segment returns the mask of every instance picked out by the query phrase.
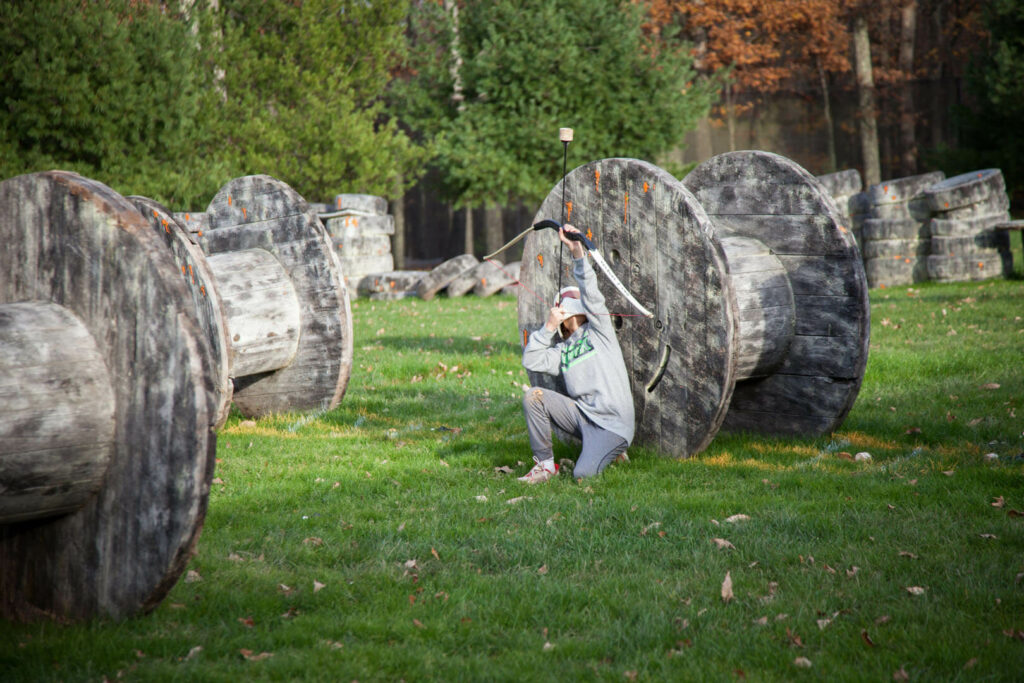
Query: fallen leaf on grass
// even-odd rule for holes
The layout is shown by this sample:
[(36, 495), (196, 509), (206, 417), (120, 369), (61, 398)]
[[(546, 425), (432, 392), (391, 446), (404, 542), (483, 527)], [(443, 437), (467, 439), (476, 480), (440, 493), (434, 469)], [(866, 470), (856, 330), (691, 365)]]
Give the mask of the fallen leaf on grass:
[(247, 628), (254, 628), (254, 619), (251, 617), (239, 617), (237, 621)]
[(546, 565), (547, 564), (543, 565), (537, 570), (538, 574), (545, 575), (548, 573), (548, 569)]
[(550, 642), (546, 641), (542, 647), (542, 651), (549, 651), (555, 648), (556, 646)]
[(324, 541), (319, 537), (308, 537), (303, 540), (303, 545), (308, 545), (314, 547), (318, 547), (323, 545)]
[(628, 680), (636, 680), (638, 674), (638, 670), (628, 670), (623, 672), (623, 676)]
[(1000, 388), (1000, 384), (996, 383), (986, 383), (979, 388), (986, 390), (995, 390)]
[(977, 425), (981, 423), (982, 422), (984, 418), (974, 418), (968, 422), (968, 426), (972, 427)]
[(431, 548), (431, 553), (436, 560), (440, 560), (439, 555), (437, 551), (432, 547)]
[(801, 656), (794, 659), (794, 665), (801, 668), (810, 668), (813, 666), (811, 661), (805, 657)]
[(991, 504), (992, 507), (1000, 508), (1004, 507), (1005, 503), (1003, 496), (997, 496)]
[(907, 429), (905, 433), (906, 434), (910, 435), (911, 434), (921, 434), (922, 432), (921, 428), (919, 427), (912, 427), (908, 429)]
[(487, 500), (487, 496), (485, 495), (479, 495), (474, 498), (479, 502), (486, 502)]
[(1011, 628), (1002, 632), (1006, 636), (1016, 640), (1024, 641), (1024, 631), (1016, 630)]
[(953, 470), (948, 470), (942, 472), (945, 476), (949, 476), (950, 477), (954, 475), (955, 471)]
[(894, 672), (892, 676), (894, 681), (904, 681), (909, 680), (909, 675), (901, 665), (901, 668)]
[(910, 586), (906, 587), (906, 591), (910, 594), (916, 596), (920, 596), (925, 594), (926, 590), (925, 588), (918, 586)]
[(507, 466), (500, 466), (494, 468), (495, 473), (504, 474), (512, 474), (513, 470)]
[(509, 499), (506, 503), (510, 505), (513, 505), (525, 500), (532, 500), (532, 497), (528, 496), (520, 496)]
[(979, 537), (986, 539), (993, 539), (993, 540), (998, 538), (995, 534), (987, 533), (983, 533), (978, 535), (981, 536)]
[(414, 570), (418, 569), (417, 559), (410, 559), (405, 562), (404, 565), (405, 568)]
[(1008, 517), (1024, 517), (1024, 512), (1015, 509), (1011, 509), (1007, 511)]
[(908, 551), (899, 550), (899, 557), (907, 557), (911, 559), (918, 559), (918, 555)]
[(262, 652), (258, 654), (254, 654), (252, 650), (244, 649), (240, 649), (239, 652), (247, 661), (261, 661), (273, 656), (273, 653), (267, 652)]
[(786, 635), (792, 647), (802, 647), (804, 646), (800, 637), (790, 629), (787, 627), (786, 631)]
[(766, 616), (762, 616), (761, 618), (755, 619), (753, 623), (756, 625), (761, 626), (766, 626), (768, 622), (768, 617)]
[(875, 625), (882, 625), (891, 621), (891, 616), (887, 615), (883, 615), (875, 619)]
[(742, 521), (747, 521), (751, 519), (748, 515), (740, 513), (732, 515), (724, 520), (729, 523), (736, 523)]
[(659, 522), (653, 522), (646, 526), (641, 530), (640, 535), (645, 537), (650, 529), (659, 527), (662, 524)]
[(855, 576), (856, 576), (859, 571), (859, 567), (857, 566), (851, 566), (851, 568), (846, 571), (847, 576), (851, 578)]
[(870, 647), (875, 647), (875, 644), (870, 637), (866, 629), (861, 630), (861, 637), (865, 644)]
[(735, 546), (729, 541), (725, 539), (719, 538), (713, 538), (712, 541), (720, 549), (735, 549)]
[(734, 598), (731, 576), (729, 570), (727, 572), (721, 586), (721, 597), (724, 602), (728, 602)]
[(414, 618), (412, 621), (413, 621), (414, 626), (421, 629), (425, 627), (422, 622), (421, 622), (417, 619)]
[(184, 661), (189, 661), (203, 650), (203, 646), (196, 646), (192, 647), (184, 658)]
[(202, 577), (197, 571), (193, 570), (189, 570), (186, 575), (185, 583), (192, 583), (202, 581)]

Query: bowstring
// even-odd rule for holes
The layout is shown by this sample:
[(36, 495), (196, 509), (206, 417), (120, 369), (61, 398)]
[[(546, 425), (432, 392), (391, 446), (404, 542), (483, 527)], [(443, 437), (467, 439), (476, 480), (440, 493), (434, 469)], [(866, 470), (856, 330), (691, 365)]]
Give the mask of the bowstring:
[[(567, 153), (569, 141), (563, 141), (563, 169), (561, 195), (561, 223), (564, 227), (566, 220), (565, 187), (565, 182), (567, 163)], [(556, 300), (562, 288), (562, 274), (563, 268), (562, 257), (565, 245), (559, 240), (558, 286), (556, 293)]]

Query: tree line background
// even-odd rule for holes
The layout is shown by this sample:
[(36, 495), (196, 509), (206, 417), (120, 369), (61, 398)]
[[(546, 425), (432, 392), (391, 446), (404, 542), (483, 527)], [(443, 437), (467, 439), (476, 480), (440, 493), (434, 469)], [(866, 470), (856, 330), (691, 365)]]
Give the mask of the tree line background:
[(532, 0), (53, 0), (6, 0), (0, 14), (0, 177), (60, 167), (103, 181), (122, 193), (148, 195), (175, 210), (201, 210), (223, 182), (241, 175), (266, 172), (288, 183), (310, 201), (328, 202), (338, 192), (388, 196), (398, 225), (394, 246), (397, 264), (415, 266), (466, 252), (486, 253), (528, 224), (534, 208), (562, 176), (558, 127), (574, 127), (569, 168), (599, 158), (622, 156), (649, 159), (680, 176), (701, 160), (730, 149), (761, 148), (789, 156), (815, 174), (857, 167), (868, 183), (939, 168), (949, 174), (993, 166), (1002, 168), (1016, 200), (1024, 190), (1024, 132), (1024, 4), (1016, 0)]

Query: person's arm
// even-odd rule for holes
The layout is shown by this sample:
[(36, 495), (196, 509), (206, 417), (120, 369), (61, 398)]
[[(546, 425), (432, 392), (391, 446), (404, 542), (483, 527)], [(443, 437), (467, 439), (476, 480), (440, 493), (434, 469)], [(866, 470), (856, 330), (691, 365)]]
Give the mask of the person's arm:
[(560, 373), (561, 353), (555, 344), (555, 334), (562, 320), (567, 316), (559, 305), (550, 309), (548, 319), (544, 327), (533, 332), (529, 337), (523, 354), (522, 363), (527, 370), (556, 376)]
[[(573, 274), (580, 289), (581, 301), (592, 328), (599, 333), (609, 336), (615, 336), (605, 299), (598, 286), (596, 275), (586, 256), (586, 252), (581, 242), (567, 239), (560, 231), (560, 239), (569, 246), (570, 252), (573, 257)], [(576, 228), (570, 225), (566, 225), (562, 228), (566, 232), (579, 232)]]

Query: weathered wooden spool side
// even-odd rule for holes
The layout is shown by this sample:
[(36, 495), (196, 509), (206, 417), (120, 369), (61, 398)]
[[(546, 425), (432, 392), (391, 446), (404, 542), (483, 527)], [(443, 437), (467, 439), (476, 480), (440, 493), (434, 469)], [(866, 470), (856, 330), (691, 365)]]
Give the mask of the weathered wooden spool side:
[(184, 572), (202, 525), (215, 461), (214, 407), (211, 403), (214, 360), (189, 302), (184, 282), (155, 234), (133, 205), (106, 186), (71, 173), (57, 171), (14, 177), (0, 184), (0, 303), (48, 301), (69, 310), (80, 320), (101, 351), (116, 399), (114, 447), (101, 488), (73, 513), (0, 525), (0, 614), (7, 618), (125, 616), (154, 608)]
[(438, 265), (420, 279), (416, 287), (417, 296), (424, 300), (430, 300), (439, 292), (460, 276), (476, 267), (480, 262), (471, 254), (461, 254)]
[[(566, 220), (590, 235), (624, 285), (655, 314), (654, 320), (637, 316), (623, 296), (599, 273), (598, 282), (614, 321), (630, 380), (637, 421), (636, 441), (682, 458), (703, 450), (713, 438), (726, 412), (735, 378), (736, 359), (734, 310), (737, 302), (727, 278), (724, 255), (704, 211), (678, 180), (654, 165), (634, 159), (606, 159), (583, 165), (565, 176)], [(553, 230), (540, 230), (526, 238), (520, 272), (519, 325), (522, 336), (543, 326), (559, 284), (560, 241)], [(534, 220), (562, 217), (560, 182), (543, 202)], [(562, 255), (562, 285), (574, 284), (568, 251)], [(530, 372), (532, 383), (563, 391), (552, 378)]]
[(232, 180), (219, 190), (206, 211), (208, 227), (198, 241), (208, 256), (260, 248), (274, 255), (290, 278), (299, 302), (300, 326), (298, 347), (291, 363), (279, 370), (237, 377), (234, 383), (234, 402), (244, 414), (258, 416), (287, 411), (334, 408), (342, 398), (350, 376), (353, 352), (352, 323), (349, 297), (342, 278), (342, 271), (328, 235), (313, 209), (288, 185), (268, 176), (248, 176)]
[(708, 213), (718, 235), (748, 236), (766, 244), (786, 268), (794, 297), (796, 330), (779, 371), (767, 377), (737, 383), (723, 428), (781, 434), (814, 435), (830, 433), (844, 421), (859, 391), (867, 361), (870, 326), (866, 278), (859, 253), (832, 199), (808, 172), (790, 160), (772, 153), (749, 151), (718, 155), (698, 166), (683, 181)]

